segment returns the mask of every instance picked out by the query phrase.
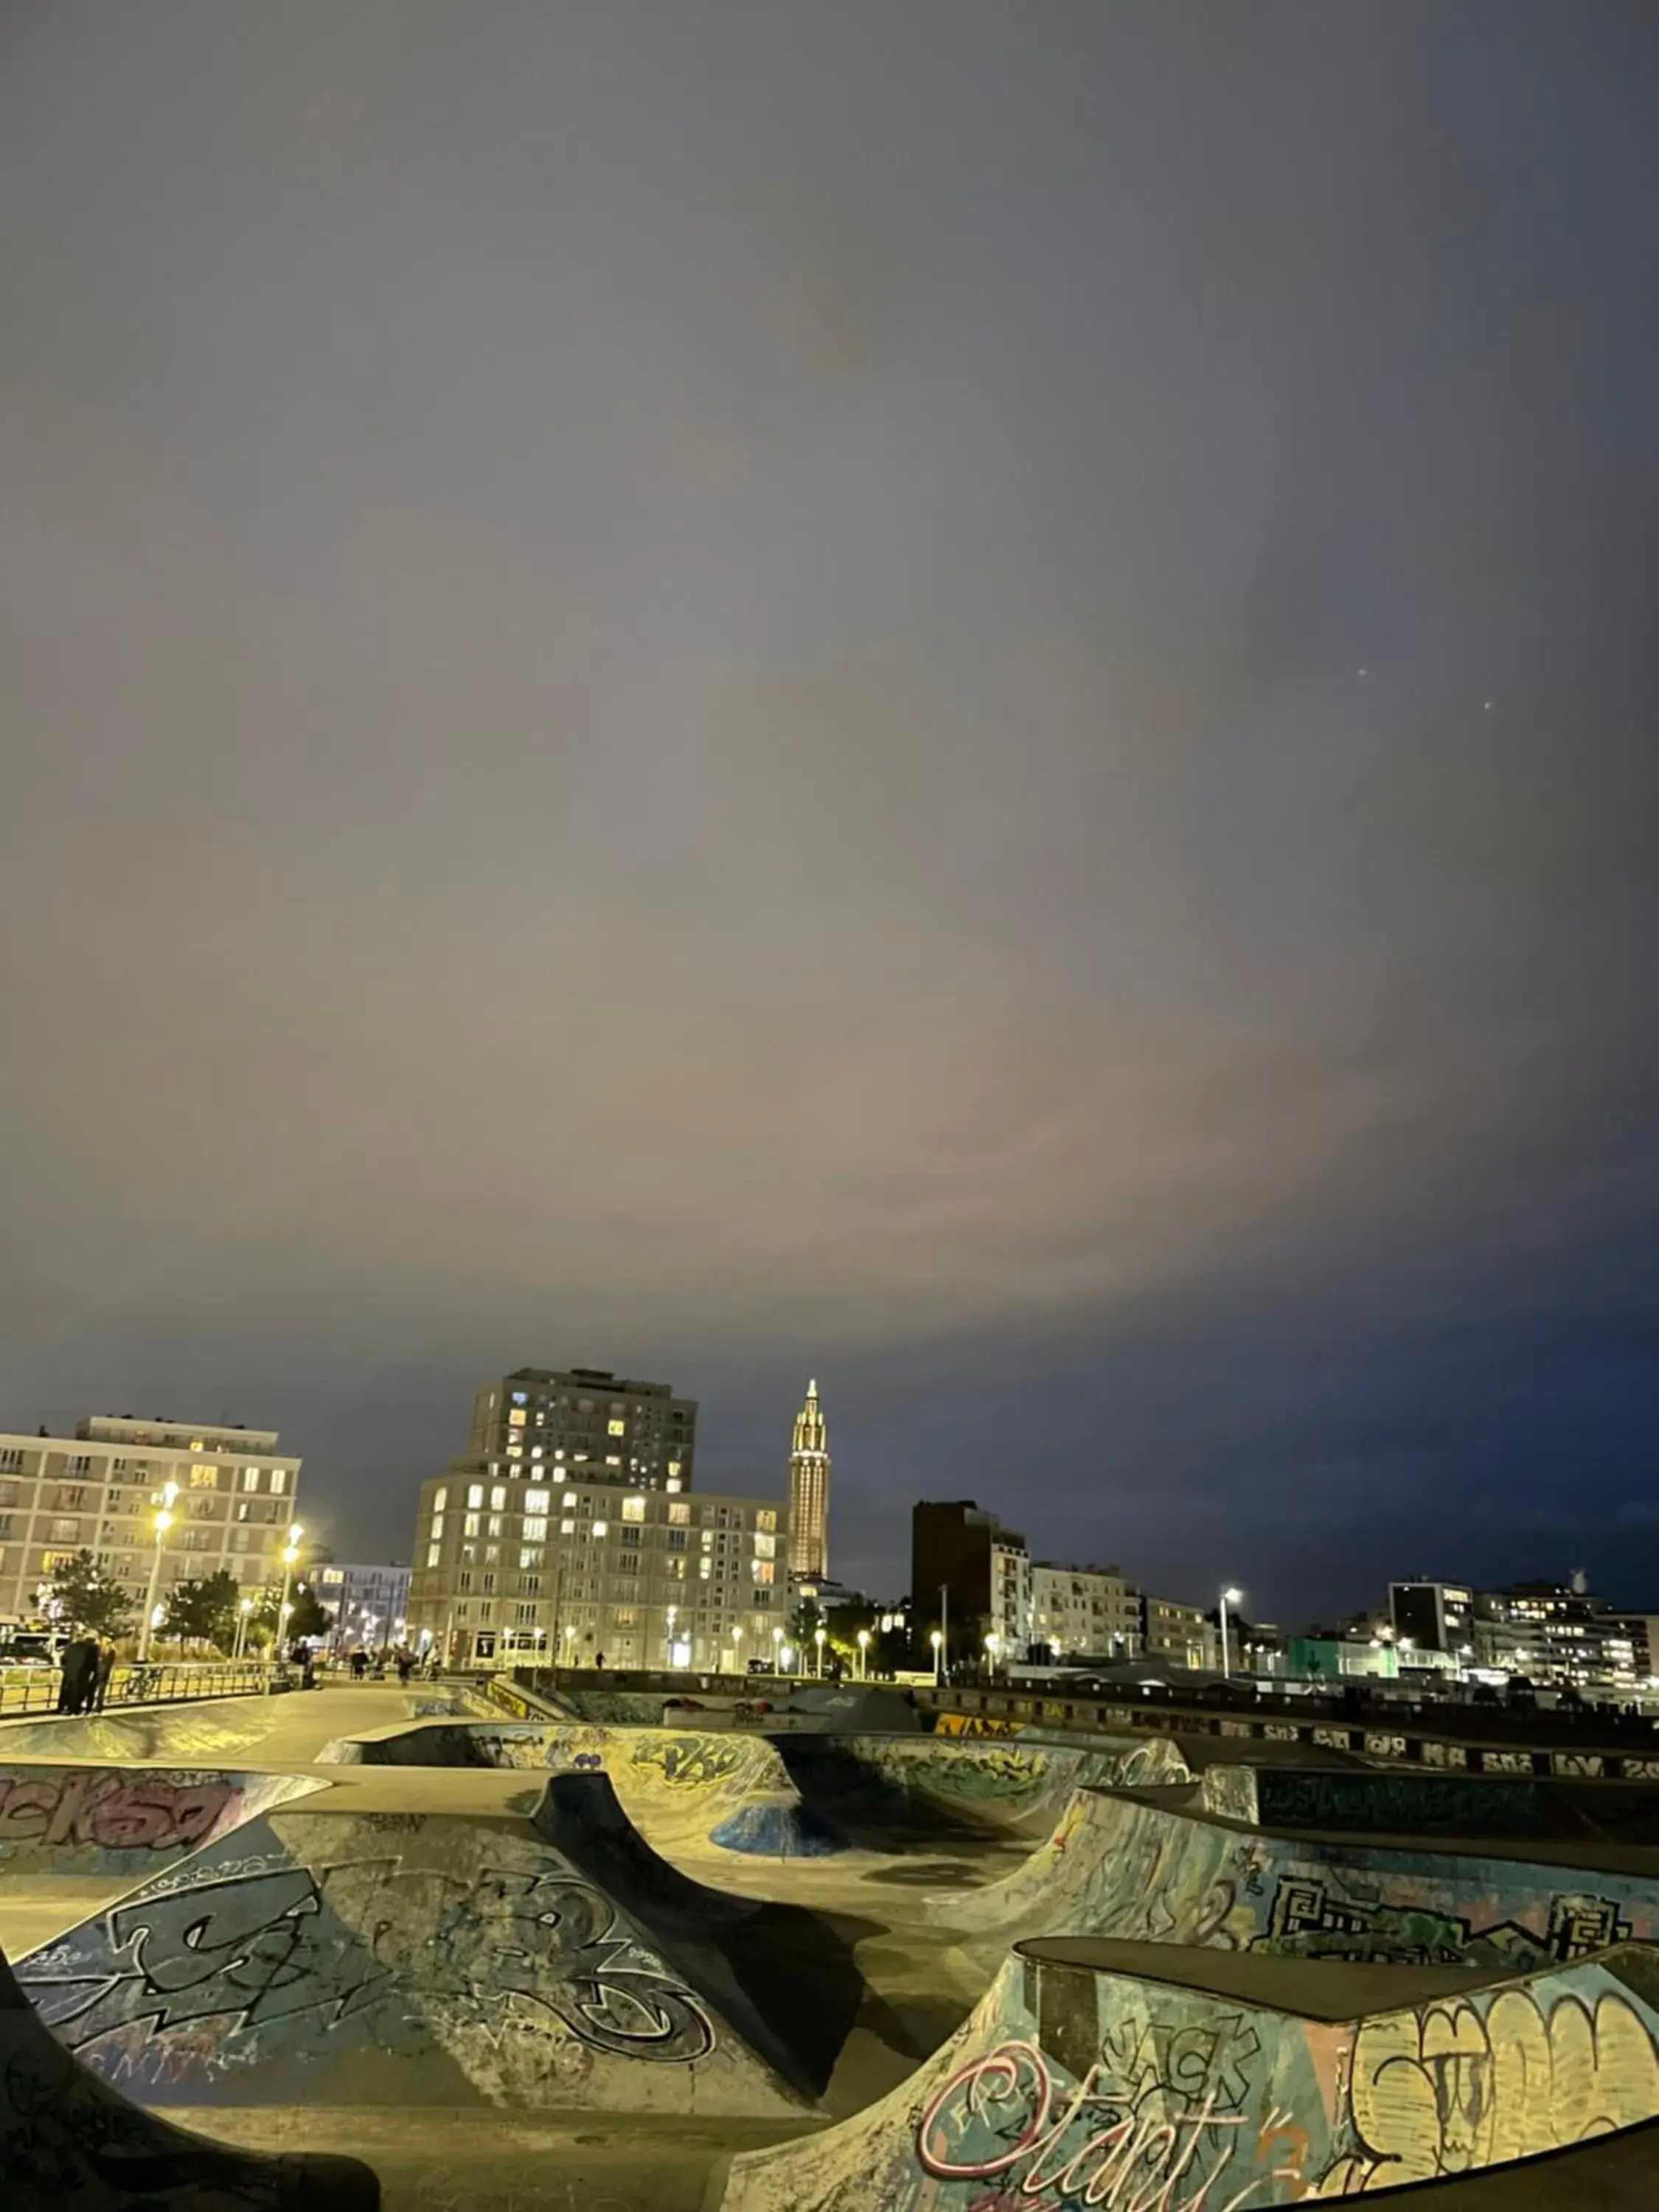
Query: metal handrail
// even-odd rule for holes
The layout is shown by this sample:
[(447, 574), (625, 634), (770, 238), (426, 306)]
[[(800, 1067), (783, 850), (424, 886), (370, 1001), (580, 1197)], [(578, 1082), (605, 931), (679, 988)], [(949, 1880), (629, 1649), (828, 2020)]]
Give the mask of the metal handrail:
[[(263, 1693), (269, 1681), (274, 1690), (290, 1687), (294, 1672), (284, 1664), (271, 1668), (264, 1662), (208, 1662), (121, 1663), (112, 1672), (100, 1711), (215, 1698)], [(62, 1676), (58, 1668), (0, 1668), (0, 1717), (58, 1713)]]

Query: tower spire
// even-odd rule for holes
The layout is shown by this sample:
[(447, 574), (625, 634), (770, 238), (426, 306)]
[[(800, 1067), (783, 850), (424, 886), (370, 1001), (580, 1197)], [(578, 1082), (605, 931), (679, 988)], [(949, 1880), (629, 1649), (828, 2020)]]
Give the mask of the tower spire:
[(827, 1423), (818, 1400), (816, 1378), (810, 1379), (805, 1400), (794, 1421), (789, 1468), (790, 1520), (789, 1571), (792, 1575), (823, 1579), (828, 1573), (827, 1525), (830, 1460), (828, 1445)]

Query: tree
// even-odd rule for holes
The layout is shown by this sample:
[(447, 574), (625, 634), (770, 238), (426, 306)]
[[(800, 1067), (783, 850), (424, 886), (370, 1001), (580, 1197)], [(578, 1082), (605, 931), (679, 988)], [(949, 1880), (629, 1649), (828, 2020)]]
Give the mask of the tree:
[[(323, 1607), (309, 1586), (301, 1583), (291, 1591), (285, 1633), (288, 1642), (316, 1640), (326, 1636), (333, 1624), (333, 1615)], [(266, 1598), (251, 1615), (250, 1629), (267, 1644), (274, 1638), (277, 1623), (278, 1601), (275, 1596)]]
[(58, 1566), (52, 1586), (52, 1597), (70, 1625), (97, 1636), (118, 1636), (129, 1627), (134, 1607), (124, 1587), (101, 1567), (91, 1551), (84, 1548)]
[(799, 1649), (804, 1650), (812, 1646), (816, 1631), (823, 1622), (823, 1617), (816, 1601), (810, 1598), (803, 1598), (795, 1607), (789, 1616), (787, 1632), (790, 1641)]
[(222, 1650), (228, 1650), (234, 1643), (240, 1587), (228, 1571), (222, 1570), (207, 1577), (189, 1579), (177, 1585), (169, 1595), (162, 1625), (164, 1632), (182, 1641), (212, 1642)]

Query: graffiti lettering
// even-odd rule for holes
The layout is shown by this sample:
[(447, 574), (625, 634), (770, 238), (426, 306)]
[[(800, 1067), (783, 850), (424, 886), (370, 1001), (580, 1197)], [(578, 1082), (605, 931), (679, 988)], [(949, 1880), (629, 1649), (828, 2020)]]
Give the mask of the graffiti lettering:
[(1022, 1733), (1024, 1726), (1023, 1722), (981, 1714), (971, 1715), (942, 1711), (937, 1717), (936, 1732), (939, 1735), (969, 1739), (1014, 1736)]
[(200, 1843), (240, 1801), (240, 1790), (232, 1784), (198, 1777), (184, 1780), (161, 1775), (127, 1775), (108, 1769), (77, 1771), (37, 1779), (0, 1779), (0, 1845), (33, 1844), (51, 1849), (79, 1846), (115, 1850), (160, 1850)]
[[(1035, 2042), (1006, 2042), (956, 2072), (928, 2103), (918, 2127), (915, 2154), (925, 2172), (939, 2180), (988, 2180), (1007, 2177), (992, 2203), (1030, 2203), (1039, 2212), (1067, 2203), (1158, 2206), (1162, 2212), (1238, 2212), (1254, 2193), (1278, 2179), (1301, 2182), (1299, 2166), (1276, 2166), (1255, 2174), (1217, 2203), (1210, 2192), (1244, 2140), (1245, 2112), (1221, 2111), (1213, 2085), (1192, 2106), (1178, 2092), (1138, 2105), (1133, 2097), (1108, 2089), (1105, 2069), (1093, 2065), (1055, 2118), (1065, 2086)], [(1257, 2137), (1265, 2145), (1281, 2138), (1289, 2115), (1274, 2111)]]
[(1428, 1964), (1454, 1964), (1485, 1957), (1522, 1971), (1577, 1960), (1630, 1937), (1632, 1927), (1613, 1900), (1568, 1892), (1552, 1898), (1542, 1931), (1513, 1920), (1474, 1927), (1467, 1918), (1424, 1907), (1384, 1904), (1376, 1897), (1346, 1895), (1325, 1878), (1310, 1875), (1280, 1878), (1271, 1907), (1267, 1932), (1249, 1948), (1304, 1956)]

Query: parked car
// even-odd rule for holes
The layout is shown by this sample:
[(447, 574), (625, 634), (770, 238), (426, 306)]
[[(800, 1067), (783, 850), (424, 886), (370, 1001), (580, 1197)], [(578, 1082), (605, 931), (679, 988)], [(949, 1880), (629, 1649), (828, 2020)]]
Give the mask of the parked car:
[(0, 1667), (58, 1667), (67, 1638), (58, 1631), (19, 1631), (0, 1640)]

